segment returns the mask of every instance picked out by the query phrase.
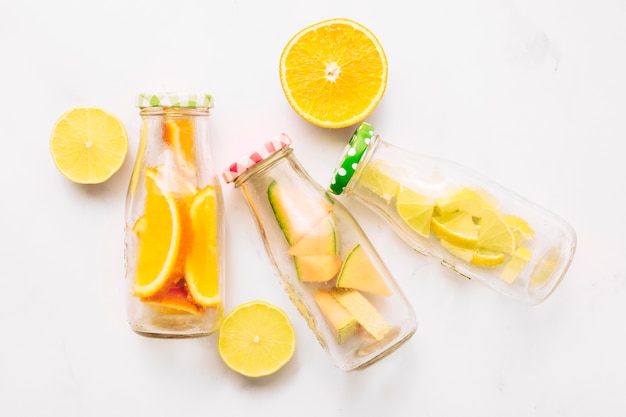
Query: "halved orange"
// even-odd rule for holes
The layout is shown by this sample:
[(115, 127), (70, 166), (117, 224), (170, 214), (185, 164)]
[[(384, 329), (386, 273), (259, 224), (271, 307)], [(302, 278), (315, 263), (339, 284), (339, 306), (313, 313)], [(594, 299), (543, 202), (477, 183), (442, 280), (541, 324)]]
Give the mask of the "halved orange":
[(137, 264), (133, 291), (135, 295), (143, 298), (151, 296), (175, 279), (175, 271), (179, 254), (182, 233), (180, 212), (178, 203), (172, 193), (162, 190), (156, 180), (156, 169), (147, 169), (145, 177), (147, 196), (146, 194), (144, 213), (133, 225), (133, 230), (138, 237)]
[(379, 103), (385, 92), (388, 74), (387, 59), (381, 44), (372, 32), (361, 24), (351, 20), (342, 18), (335, 18), (316, 23), (301, 30), (285, 46), (280, 59), (280, 81), (287, 100), (295, 111), (306, 120), (318, 126), (330, 128), (340, 128), (355, 124), (366, 118)]
[(191, 297), (200, 305), (205, 306), (215, 305), (220, 302), (219, 291), (219, 271), (217, 234), (216, 196), (215, 189), (212, 185), (208, 185), (197, 194), (191, 203), (190, 212), (191, 229), (193, 235), (189, 249), (186, 255), (185, 266), (185, 277)]

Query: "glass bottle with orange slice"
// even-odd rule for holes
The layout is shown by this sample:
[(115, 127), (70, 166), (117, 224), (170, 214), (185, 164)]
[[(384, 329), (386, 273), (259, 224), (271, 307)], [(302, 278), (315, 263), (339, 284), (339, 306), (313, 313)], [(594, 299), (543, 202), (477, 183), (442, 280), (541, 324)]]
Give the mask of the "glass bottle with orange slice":
[(132, 329), (140, 334), (159, 337), (187, 337), (208, 335), (217, 331), (223, 318), (223, 283), (224, 277), (223, 246), (222, 197), (219, 180), (213, 167), (208, 134), (208, 119), (212, 101), (211, 96), (204, 94), (168, 94), (140, 94), (137, 101), (142, 121), (139, 147), (127, 195), (125, 244), (126, 278), (128, 287), (127, 318)]
[(329, 355), (334, 365), (344, 371), (363, 369), (383, 358), (411, 338), (417, 326), (413, 309), (364, 232), (345, 207), (311, 178), (293, 154), (290, 137), (283, 134), (263, 144), (232, 164), (222, 173), (225, 180), (241, 190), (253, 215), (269, 256), (289, 297)]
[(334, 194), (354, 197), (387, 219), (397, 233), (418, 252), (436, 258), (443, 264), (466, 278), (478, 280), (501, 293), (529, 304), (537, 304), (544, 300), (554, 291), (565, 274), (575, 253), (576, 235), (571, 226), (560, 217), (473, 170), (450, 161), (432, 157), (403, 149), (381, 139), (370, 124), (362, 123), (351, 138), (331, 181), (329, 188)]

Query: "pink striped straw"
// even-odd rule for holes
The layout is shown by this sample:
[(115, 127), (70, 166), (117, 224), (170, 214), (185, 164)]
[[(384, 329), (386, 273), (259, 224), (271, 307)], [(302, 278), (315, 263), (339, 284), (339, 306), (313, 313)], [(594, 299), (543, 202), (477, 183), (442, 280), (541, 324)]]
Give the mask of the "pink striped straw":
[(249, 154), (232, 163), (229, 168), (223, 171), (222, 175), (227, 184), (232, 182), (241, 175), (255, 165), (282, 149), (288, 146), (292, 143), (291, 139), (286, 134), (282, 133), (281, 134), (269, 141), (256, 148)]

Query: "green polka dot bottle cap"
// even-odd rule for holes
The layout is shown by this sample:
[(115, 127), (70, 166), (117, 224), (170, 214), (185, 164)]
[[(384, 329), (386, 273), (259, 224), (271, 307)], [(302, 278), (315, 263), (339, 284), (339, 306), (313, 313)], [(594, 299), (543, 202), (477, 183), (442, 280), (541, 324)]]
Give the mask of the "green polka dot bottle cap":
[(185, 93), (141, 93), (137, 98), (137, 106), (140, 108), (162, 107), (181, 108), (213, 108), (213, 100), (211, 95), (200, 93)]
[(344, 190), (350, 181), (367, 149), (374, 134), (374, 130), (373, 126), (367, 123), (362, 123), (355, 131), (344, 151), (341, 162), (335, 171), (329, 187), (330, 190), (333, 194), (340, 195)]

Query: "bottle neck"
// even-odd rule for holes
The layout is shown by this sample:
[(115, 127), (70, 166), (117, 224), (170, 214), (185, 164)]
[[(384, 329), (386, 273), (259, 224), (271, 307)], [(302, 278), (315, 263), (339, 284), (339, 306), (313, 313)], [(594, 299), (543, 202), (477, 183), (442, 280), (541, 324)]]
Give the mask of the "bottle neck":
[(141, 135), (136, 164), (139, 176), (145, 167), (162, 167), (169, 172), (174, 172), (184, 177), (185, 181), (198, 187), (203, 187), (207, 184), (213, 184), (217, 183), (210, 146), (208, 115), (210, 109), (156, 107), (141, 109)]
[(368, 164), (371, 162), (372, 158), (376, 152), (382, 142), (378, 134), (374, 134), (371, 139), (369, 144), (367, 148), (364, 152), (362, 157), (358, 163), (358, 166), (344, 190), (342, 194), (347, 195), (353, 193), (355, 185), (358, 184), (359, 180), (367, 168)]
[(276, 152), (267, 158), (259, 162), (235, 179), (233, 185), (237, 188), (244, 186), (247, 181), (253, 178), (264, 174), (271, 170), (282, 161), (291, 157), (293, 153), (293, 149), (288, 146)]
[(208, 108), (190, 108), (168, 107), (149, 107), (145, 108), (141, 108), (140, 113), (141, 117), (162, 116), (194, 116), (205, 117), (209, 116), (210, 112)]

